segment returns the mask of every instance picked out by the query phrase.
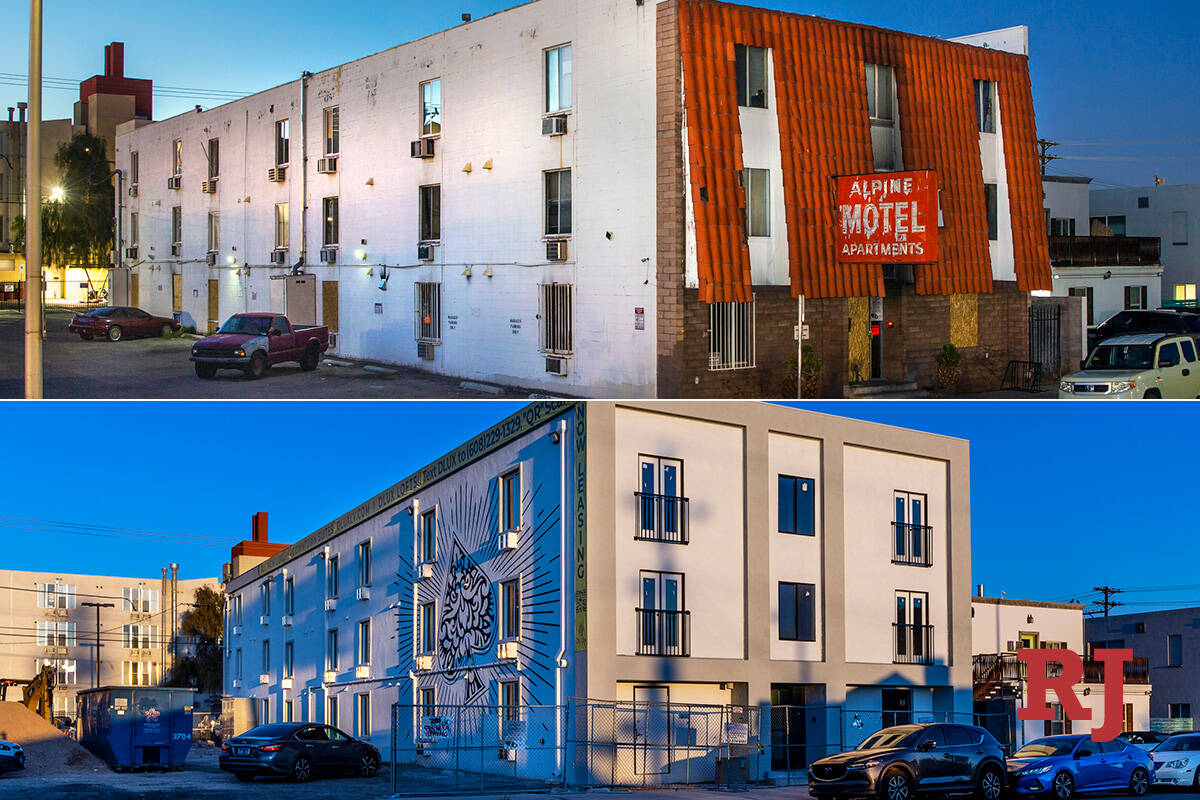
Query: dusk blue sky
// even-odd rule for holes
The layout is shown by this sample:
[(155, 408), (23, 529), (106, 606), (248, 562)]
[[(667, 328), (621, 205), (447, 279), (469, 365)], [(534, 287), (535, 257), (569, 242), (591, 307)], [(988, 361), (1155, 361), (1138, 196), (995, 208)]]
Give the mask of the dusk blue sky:
[[(0, 566), (13, 569), (158, 576), (162, 566), (177, 560), (184, 578), (217, 576), (232, 544), (249, 536), (252, 513), (269, 511), (271, 540), (294, 542), (520, 408), (520, 402), (377, 403), (46, 403), (12, 408), (2, 441), (10, 469), (0, 513)], [(1192, 584), (1169, 592), (1131, 591), (1119, 598), (1131, 604), (1123, 611), (1146, 610), (1156, 602), (1200, 605), (1200, 587), (1188, 568), (1196, 559), (1194, 454), (1200, 450), (1191, 404), (1063, 404), (1036, 402), (923, 402), (810, 404), (815, 410), (970, 439), (972, 455), (973, 583), (985, 583), (989, 595), (1042, 600), (1093, 599), (1092, 587), (1106, 584), (1127, 589)], [(114, 539), (13, 529), (13, 517), (217, 538), (216, 546), (166, 544), (154, 538)]]
[[(1200, 104), (1194, 102), (1192, 80), (1199, 68), (1194, 39), (1200, 27), (1200, 6), (1190, 0), (1062, 2), (1025, 0), (971, 5), (949, 0), (902, 4), (890, 0), (765, 0), (757, 4), (947, 38), (1021, 23), (1031, 28), (1033, 80), (1040, 135), (1065, 143), (1123, 142), (1109, 147), (1063, 147), (1058, 153), (1075, 158), (1143, 159), (1147, 161), (1058, 161), (1052, 171), (1097, 177), (1097, 185), (1149, 185), (1157, 173), (1171, 184), (1200, 183)], [(202, 6), (159, 0), (124, 0), (118, 3), (45, 2), (45, 76), (78, 79), (103, 71), (103, 46), (114, 39), (126, 42), (126, 75), (153, 79), (157, 85), (254, 92), (294, 79), (301, 71), (325, 69), (457, 24), (463, 11), (480, 17), (516, 4), (511, 0), (460, 0), (456, 3), (354, 0), (336, 3), (296, 0), (285, 5), (261, 0), (210, 0)], [(24, 39), (28, 4), (14, 3), (9, 14), (9, 46), (0, 50), (0, 72), (24, 74), (28, 65)], [(75, 93), (54, 89), (45, 91), (46, 118), (70, 116)], [(171, 116), (208, 100), (155, 98), (156, 118)], [(25, 98), (25, 90), (17, 86), (0, 85), (0, 109)]]

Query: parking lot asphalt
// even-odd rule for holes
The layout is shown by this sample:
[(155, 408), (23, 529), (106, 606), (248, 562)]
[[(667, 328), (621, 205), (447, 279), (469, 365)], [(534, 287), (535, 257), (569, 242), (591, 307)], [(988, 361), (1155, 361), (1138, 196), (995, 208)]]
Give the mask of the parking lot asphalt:
[[(524, 398), (532, 392), (515, 387), (494, 387), (499, 393), (466, 386), (458, 379), (400, 367), (383, 368), (336, 358), (347, 366), (322, 365), (314, 372), (303, 372), (296, 363), (276, 366), (258, 380), (250, 380), (237, 372), (223, 371), (213, 380), (199, 380), (188, 357), (193, 338), (154, 338), (85, 342), (65, 330), (73, 312), (52, 307), (47, 309), (44, 348), (44, 397), (58, 399), (467, 399)], [(0, 398), (24, 397), (24, 317), (20, 312), (0, 309)]]

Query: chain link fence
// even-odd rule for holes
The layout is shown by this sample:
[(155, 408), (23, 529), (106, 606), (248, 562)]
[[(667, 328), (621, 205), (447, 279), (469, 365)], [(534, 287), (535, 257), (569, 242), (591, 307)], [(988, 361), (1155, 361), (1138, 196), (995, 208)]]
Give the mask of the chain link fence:
[(465, 795), (505, 791), (535, 792), (570, 788), (650, 788), (699, 784), (734, 789), (768, 781), (781, 785), (806, 785), (808, 765), (821, 757), (853, 749), (878, 730), (896, 725), (930, 722), (972, 724), (987, 728), (1007, 750), (1011, 746), (1014, 724), (1010, 715), (961, 712), (850, 709), (839, 706), (725, 706), (654, 702), (575, 700), (564, 706), (445, 705), (425, 706), (397, 705), (392, 708), (392, 787), (394, 794)]

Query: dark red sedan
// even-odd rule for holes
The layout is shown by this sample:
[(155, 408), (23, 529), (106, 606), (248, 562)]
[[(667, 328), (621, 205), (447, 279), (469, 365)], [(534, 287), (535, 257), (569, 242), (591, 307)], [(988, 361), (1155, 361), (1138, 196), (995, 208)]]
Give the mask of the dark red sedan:
[(154, 316), (136, 307), (110, 307), (98, 308), (85, 314), (75, 316), (67, 327), (69, 331), (77, 334), (84, 340), (92, 340), (96, 338), (106, 338), (114, 343), (129, 336), (164, 336), (180, 329), (180, 324), (170, 318)]

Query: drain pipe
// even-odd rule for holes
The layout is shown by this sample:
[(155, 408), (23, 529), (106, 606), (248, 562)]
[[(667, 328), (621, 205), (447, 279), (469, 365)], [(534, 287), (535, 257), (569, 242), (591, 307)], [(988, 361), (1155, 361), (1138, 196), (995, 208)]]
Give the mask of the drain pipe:
[(304, 70), (301, 74), (301, 137), (302, 157), (301, 188), (302, 192), (301, 205), (301, 221), (302, 231), (299, 258), (292, 271), (294, 275), (299, 273), (306, 263), (308, 236), (308, 194), (307, 190), (308, 158), (307, 152), (308, 132), (307, 122), (308, 106), (308, 86), (312, 76), (311, 72)]
[(560, 562), (561, 569), (560, 604), (560, 647), (556, 659), (557, 678), (556, 683), (556, 750), (558, 771), (565, 784), (564, 721), (565, 710), (564, 683), (566, 669), (568, 604), (568, 564), (574, 562), (570, 556), (574, 551), (567, 524), (569, 511), (566, 500), (567, 472), (566, 452), (567, 448), (566, 436), (567, 426), (566, 420), (558, 420), (557, 441), (560, 451), (560, 533), (561, 539)]

